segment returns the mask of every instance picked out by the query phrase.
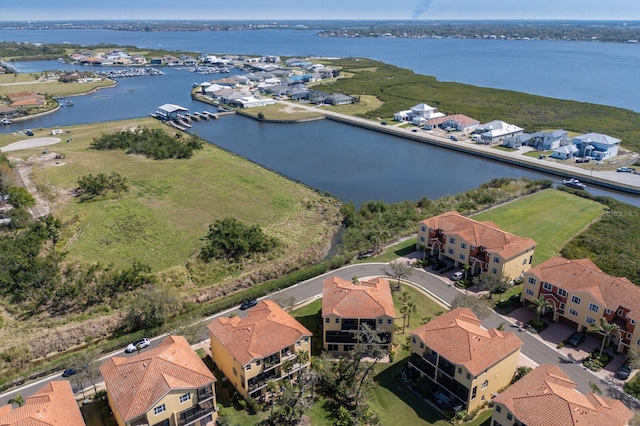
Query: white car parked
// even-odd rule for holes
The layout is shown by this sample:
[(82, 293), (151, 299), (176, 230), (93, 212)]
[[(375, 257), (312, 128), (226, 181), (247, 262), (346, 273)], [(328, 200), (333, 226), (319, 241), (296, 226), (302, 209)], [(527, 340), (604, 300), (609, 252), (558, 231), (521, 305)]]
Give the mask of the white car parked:
[(456, 281), (462, 279), (464, 276), (464, 272), (460, 271), (456, 271), (458, 272), (453, 273), (452, 278), (452, 280)]
[(149, 346), (150, 342), (148, 338), (142, 338), (136, 340), (128, 345), (125, 350), (126, 353), (131, 353), (137, 351), (139, 347), (141, 349)]

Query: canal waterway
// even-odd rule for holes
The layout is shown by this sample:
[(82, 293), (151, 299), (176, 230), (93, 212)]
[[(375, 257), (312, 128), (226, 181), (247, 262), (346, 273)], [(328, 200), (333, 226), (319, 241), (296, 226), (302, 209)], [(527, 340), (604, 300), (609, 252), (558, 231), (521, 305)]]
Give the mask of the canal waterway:
[[(425, 196), (432, 199), (474, 188), (492, 178), (522, 176), (560, 180), (556, 177), (376, 132), (329, 121), (292, 124), (261, 123), (244, 117), (231, 116), (212, 121), (196, 123), (193, 130), (208, 141), (298, 181), (358, 205), (367, 200), (380, 200), (391, 202), (420, 199)], [(202, 75), (165, 67), (165, 75), (122, 78), (116, 88), (103, 89), (88, 95), (73, 98), (74, 106), (61, 108), (58, 112), (0, 128), (2, 132), (42, 127), (47, 128), (146, 116), (160, 105), (166, 103), (178, 104), (195, 111), (212, 108), (191, 99), (189, 92), (193, 83), (219, 78), (224, 75)], [(39, 72), (45, 70), (75, 67), (54, 61), (16, 62), (20, 72)], [(640, 197), (599, 189), (590, 189), (596, 195), (609, 195), (628, 203), (640, 205)], [(285, 43), (281, 40), (265, 52), (277, 52)], [(120, 44), (139, 44), (141, 40), (129, 38), (126, 42), (121, 39)], [(262, 34), (254, 31), (235, 32), (238, 36)], [(287, 32), (275, 32), (280, 37), (285, 37)], [(192, 43), (198, 39), (191, 34), (189, 39)], [(123, 32), (130, 37), (138, 33)], [(315, 36), (314, 40), (326, 40)]]

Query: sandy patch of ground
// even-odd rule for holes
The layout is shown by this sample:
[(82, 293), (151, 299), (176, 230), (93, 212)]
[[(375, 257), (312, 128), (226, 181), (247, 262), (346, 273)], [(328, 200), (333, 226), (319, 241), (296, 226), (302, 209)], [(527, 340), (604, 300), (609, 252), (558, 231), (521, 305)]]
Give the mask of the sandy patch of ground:
[(51, 137), (44, 137), (42, 138), (38, 138), (28, 139), (12, 143), (4, 147), (0, 148), (0, 151), (5, 152), (20, 150), (51, 145), (61, 142), (61, 138)]
[(294, 113), (302, 111), (305, 109), (293, 107), (289, 105), (288, 105), (283, 108), (280, 108), (280, 111), (286, 113)]

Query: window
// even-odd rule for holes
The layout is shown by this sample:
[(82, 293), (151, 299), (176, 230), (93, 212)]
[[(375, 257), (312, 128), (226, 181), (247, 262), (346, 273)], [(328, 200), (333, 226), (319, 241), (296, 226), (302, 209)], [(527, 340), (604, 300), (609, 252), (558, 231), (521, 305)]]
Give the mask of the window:
[(565, 307), (565, 304), (564, 303), (560, 303), (560, 305), (559, 309), (563, 311), (564, 311)]
[(513, 418), (513, 415), (510, 413), (507, 414), (507, 418), (510, 422)]
[(414, 337), (416, 336), (412, 337), (412, 343), (416, 343), (416, 337)]
[(460, 253), (459, 256), (459, 257), (461, 260), (465, 260), (465, 254)]
[(571, 301), (574, 303), (579, 305), (581, 301), (580, 297), (573, 295)]
[(493, 274), (497, 274), (498, 272), (499, 271), (495, 268), (492, 268), (492, 272)]
[(617, 311), (617, 315), (619, 316), (623, 316), (623, 311), (624, 310), (620, 309)]
[(154, 414), (157, 415), (165, 411), (166, 409), (165, 404), (161, 404), (163, 405), (156, 406), (154, 409)]
[(569, 310), (569, 314), (573, 315), (574, 316), (578, 316), (578, 311), (572, 308), (570, 309)]
[(459, 367), (457, 368), (458, 374), (462, 374), (462, 370), (461, 367)]
[(427, 230), (426, 226), (421, 226), (421, 230), (422, 232), (426, 232)]
[(330, 322), (330, 318), (328, 316), (326, 319), (325, 317), (325, 322), (328, 323)]
[(567, 294), (566, 290), (562, 289), (563, 288), (558, 288), (557, 293), (558, 295), (562, 297), (566, 297), (567, 295)]
[(471, 399), (474, 399), (476, 396), (477, 390), (477, 386), (474, 386), (472, 390), (472, 394)]
[(471, 250), (475, 250), (476, 248), (475, 244), (474, 246), (473, 244), (471, 247)]
[(455, 244), (455, 239), (454, 237), (450, 237), (449, 239), (449, 243), (454, 244)]
[(586, 322), (589, 324), (595, 324), (595, 319), (589, 316), (586, 317)]
[(526, 265), (527, 263), (527, 259), (525, 258), (523, 258), (522, 265)]
[(424, 347), (424, 343), (421, 342), (420, 344), (420, 348), (423, 349)]
[(295, 346), (298, 347), (302, 344), (301, 343), (300, 341), (297, 341)]
[(392, 324), (392, 319), (387, 319), (387, 324), (390, 324), (388, 325)]
[(336, 344), (330, 344), (327, 346), (328, 350), (329, 351), (338, 351), (338, 345)]
[(493, 262), (496, 263), (500, 263), (500, 258), (498, 256), (494, 256), (493, 258)]
[(630, 321), (631, 325), (635, 325), (635, 320), (631, 319), (633, 320)]
[(632, 335), (631, 333), (627, 333), (627, 339), (631, 339)]
[(258, 366), (261, 364), (261, 360), (257, 360), (256, 363), (257, 367)]
[(469, 381), (471, 378), (471, 377), (470, 373), (468, 373), (467, 372), (466, 377)]
[(420, 236), (420, 240), (421, 242), (425, 242), (425, 237), (424, 236)]
[(595, 304), (591, 303), (590, 302), (589, 309), (589, 310), (595, 312), (596, 314), (599, 310), (599, 306)]
[(250, 371), (252, 367), (251, 364), (249, 364), (245, 367), (248, 372), (249, 369)]
[(531, 284), (535, 285), (536, 283), (536, 279), (532, 277), (529, 277), (528, 279), (528, 283)]
[(232, 369), (234, 376), (237, 376), (237, 371), (235, 367), (233, 367), (233, 371)]
[(547, 290), (551, 291), (553, 289), (553, 285), (547, 282), (543, 282), (543, 287), (546, 291)]
[(379, 318), (378, 320), (378, 324), (382, 324), (383, 322), (382, 318)]
[(340, 319), (339, 318), (335, 318), (335, 323), (340, 323)]
[(460, 245), (460, 246), (462, 249), (466, 249), (467, 246), (466, 243), (462, 242)]
[(532, 262), (533, 255), (532, 254), (529, 258), (529, 264), (533, 263)]
[(500, 413), (501, 411), (501, 406), (497, 405), (493, 406), (495, 407), (496, 412)]
[(534, 296), (534, 291), (530, 289), (526, 289), (526, 294), (530, 296)]
[(482, 389), (485, 389), (488, 385), (488, 380), (485, 380), (482, 385)]
[(640, 339), (638, 339), (636, 343), (636, 345), (640, 346)]
[(304, 343), (309, 343), (309, 337), (305, 337), (304, 339)]
[(191, 394), (189, 393), (183, 394), (185, 395), (180, 396), (180, 403), (183, 403), (191, 399)]
[(454, 253), (454, 250), (450, 248), (448, 250), (448, 254), (451, 255), (455, 254)]

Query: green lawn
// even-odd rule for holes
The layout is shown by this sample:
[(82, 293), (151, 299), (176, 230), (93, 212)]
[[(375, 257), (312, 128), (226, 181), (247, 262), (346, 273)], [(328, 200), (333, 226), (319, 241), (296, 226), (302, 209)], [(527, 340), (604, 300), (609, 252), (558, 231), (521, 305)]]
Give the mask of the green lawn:
[[(66, 154), (65, 160), (55, 164), (55, 160), (41, 161), (42, 148), (13, 152), (11, 156), (19, 156), (24, 159), (34, 155), (32, 179), (65, 225), (59, 247), (65, 250), (70, 258), (92, 263), (98, 261), (120, 267), (139, 261), (149, 265), (156, 271), (184, 264), (199, 248), (209, 225), (217, 219), (233, 217), (247, 224), (256, 224), (281, 241), (289, 254), (315, 249), (328, 240), (331, 228), (326, 219), (338, 210), (335, 202), (310, 189), (227, 152), (207, 144), (190, 159), (157, 161), (136, 155), (126, 155), (124, 151), (99, 151), (88, 149), (89, 143), (100, 134), (142, 125), (167, 129), (170, 134), (176, 132), (150, 118), (134, 120), (65, 127), (65, 138), (73, 138), (72, 142), (49, 146), (50, 151)], [(102, 200), (81, 203), (69, 195), (82, 175), (117, 172), (126, 177), (131, 191), (120, 199)], [(0, 135), (0, 147), (21, 139), (15, 135)], [(36, 137), (48, 135), (47, 129), (35, 129)]]
[(537, 242), (533, 265), (538, 264), (552, 257), (557, 256), (565, 244), (598, 218), (604, 211), (604, 206), (597, 202), (573, 195), (569, 193), (550, 189), (514, 201), (475, 215), (472, 218), (479, 221), (491, 221), (504, 230), (522, 237), (530, 237)]

